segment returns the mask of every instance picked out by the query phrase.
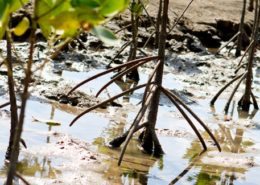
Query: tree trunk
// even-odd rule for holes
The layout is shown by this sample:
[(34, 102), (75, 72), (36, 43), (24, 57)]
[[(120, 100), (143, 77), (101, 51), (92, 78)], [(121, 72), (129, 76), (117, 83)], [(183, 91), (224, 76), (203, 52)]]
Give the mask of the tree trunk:
[(237, 42), (237, 46), (235, 56), (237, 57), (241, 55), (242, 37), (243, 39), (244, 33), (244, 23), (246, 8), (246, 2), (248, 1), (244, 0), (243, 2), (243, 6), (242, 10), (240, 23), (239, 28), (239, 32), (240, 32), (238, 36)]
[[(156, 134), (155, 131), (155, 127), (157, 119), (158, 109), (160, 97), (160, 90), (158, 89), (154, 92), (155, 94), (151, 102), (147, 115), (148, 126), (145, 129), (144, 133), (142, 133), (141, 138), (142, 142), (141, 145), (146, 152), (151, 153), (152, 153), (157, 156), (163, 154), (163, 151)], [(157, 85), (160, 86), (162, 85), (163, 72), (164, 68), (165, 48), (166, 36), (167, 36), (166, 29), (167, 25), (168, 9), (169, 0), (164, 0), (163, 7), (163, 13), (160, 33), (159, 46), (158, 56), (161, 61), (160, 65), (157, 71), (154, 79)]]
[(12, 55), (11, 37), (11, 33), (9, 32), (6, 33), (7, 37), (7, 58), (6, 63), (7, 61), (8, 76), (8, 80), (9, 96), (10, 102), (11, 120), (9, 144), (7, 149), (5, 158), (8, 160), (10, 159), (10, 156), (12, 152), (12, 148), (15, 130), (18, 120), (17, 107), (15, 91), (15, 85), (13, 77)]
[(155, 38), (155, 43), (154, 43), (156, 48), (158, 48), (159, 44), (160, 34), (160, 29), (162, 18), (162, 8), (163, 0), (160, 0), (159, 2), (159, 6), (156, 23)]
[(253, 43), (249, 53), (248, 64), (247, 68), (248, 72), (246, 80), (246, 83), (245, 92), (242, 99), (241, 103), (241, 107), (243, 111), (249, 111), (250, 105), (251, 104), (250, 99), (251, 95), (252, 87), (253, 71), (252, 70), (253, 66), (255, 49), (257, 41), (258, 32), (259, 22), (259, 9), (258, 0), (256, 0), (254, 25), (254, 28), (251, 39), (253, 40)]

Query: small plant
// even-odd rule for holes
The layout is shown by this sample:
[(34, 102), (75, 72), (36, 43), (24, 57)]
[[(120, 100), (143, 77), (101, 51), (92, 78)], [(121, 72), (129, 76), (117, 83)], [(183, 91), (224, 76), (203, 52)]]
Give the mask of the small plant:
[[(33, 73), (32, 69), (34, 50), (36, 39), (36, 31), (39, 27), (44, 36), (48, 39), (53, 38), (57, 40), (65, 38), (72, 38), (79, 34), (82, 31), (91, 31), (95, 34), (102, 40), (109, 42), (115, 40), (115, 36), (108, 30), (98, 25), (104, 23), (118, 13), (126, 8), (128, 4), (127, 0), (78, 0), (31, 0), (31, 13), (27, 12), (31, 18), (24, 17), (21, 21), (15, 28), (11, 28), (12, 13), (24, 6), (30, 1), (28, 0), (0, 0), (0, 39), (5, 35), (7, 42), (7, 56), (5, 64), (6, 64), (8, 71), (8, 81), (11, 115), (11, 122), (10, 141), (6, 155), (6, 159), (10, 160), (6, 184), (9, 185), (13, 184), (13, 180), (14, 176), (18, 176), (16, 173), (16, 169), (19, 153), (19, 143), (20, 141), (24, 123), (25, 111), (29, 94), (29, 87)], [(13, 74), (12, 57), (12, 33), (18, 36), (23, 35), (30, 28), (30, 46), (28, 55), (28, 59), (26, 62), (25, 77), (23, 83), (23, 89), (21, 93), (21, 103), (19, 115), (17, 109), (17, 96), (15, 92), (15, 86)], [(0, 107), (8, 106), (8, 102)]]
[(153, 70), (146, 84), (142, 84), (124, 91), (86, 110), (77, 116), (71, 121), (70, 126), (71, 126), (82, 116), (95, 109), (129, 93), (141, 88), (145, 88), (141, 107), (127, 132), (111, 141), (110, 144), (113, 147), (119, 147), (123, 142), (124, 144), (119, 158), (118, 165), (121, 164), (127, 146), (134, 133), (143, 128), (144, 128), (139, 137), (142, 147), (144, 151), (155, 156), (160, 156), (164, 153), (157, 136), (155, 130), (156, 121), (158, 112), (160, 95), (161, 93), (165, 94), (176, 107), (187, 121), (198, 137), (202, 145), (204, 151), (207, 149), (206, 143), (194, 124), (186, 113), (185, 110), (189, 112), (207, 132), (216, 145), (219, 151), (221, 151), (220, 145), (203, 121), (173, 93), (162, 86), (165, 55), (165, 45), (167, 33), (166, 31), (168, 14), (168, 8), (169, 0), (164, 0), (162, 4), (162, 20), (160, 23), (160, 35), (158, 56), (152, 56), (140, 59), (137, 59), (107, 70), (85, 80), (78, 84), (67, 93), (68, 97), (74, 90), (90, 81), (119, 69), (123, 69), (121, 72), (108, 82), (98, 91), (97, 96), (107, 87), (115, 81), (132, 70), (148, 62), (155, 61)]

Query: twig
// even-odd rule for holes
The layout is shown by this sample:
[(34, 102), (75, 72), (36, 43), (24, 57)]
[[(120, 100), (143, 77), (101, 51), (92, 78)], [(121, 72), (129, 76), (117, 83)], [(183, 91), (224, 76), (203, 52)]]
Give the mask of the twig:
[(133, 65), (133, 64), (142, 62), (143, 61), (149, 61), (158, 59), (158, 56), (151, 56), (153, 57), (149, 57), (138, 59), (131, 61), (128, 62), (124, 64), (122, 64), (116, 67), (108, 69), (108, 70), (101, 72), (81, 82), (72, 88), (67, 94), (68, 97), (73, 91), (74, 91), (81, 86), (92, 80), (93, 80), (99, 77), (114, 71), (118, 69), (120, 69), (124, 67)]
[(77, 116), (71, 121), (70, 126), (71, 126), (81, 117), (91, 111), (95, 109), (112, 101), (124, 95), (130, 93), (128, 92), (132, 92), (138, 89), (142, 88), (146, 86), (146, 84), (142, 84), (142, 85), (137, 86), (128, 90), (124, 91), (123, 92), (112, 97), (107, 100), (104, 101), (98, 104), (91, 107), (83, 112)]

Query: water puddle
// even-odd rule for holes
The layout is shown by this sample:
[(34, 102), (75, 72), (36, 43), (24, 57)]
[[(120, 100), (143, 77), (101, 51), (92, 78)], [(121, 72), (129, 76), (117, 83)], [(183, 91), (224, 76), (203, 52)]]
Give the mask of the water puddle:
[[(220, 99), (216, 102), (215, 109), (210, 108), (208, 99), (199, 99), (197, 104), (190, 104), (191, 108), (207, 123), (220, 142), (223, 149), (223, 153), (218, 153), (206, 133), (199, 127), (209, 144), (209, 150), (200, 156), (201, 146), (192, 130), (175, 108), (168, 104), (160, 106), (157, 128), (158, 128), (159, 139), (165, 152), (164, 156), (159, 159), (154, 158), (142, 153), (137, 147), (138, 143), (135, 139), (130, 142), (121, 166), (117, 167), (117, 161), (120, 154), (120, 149), (110, 149), (106, 145), (109, 140), (123, 133), (134, 118), (137, 108), (132, 105), (138, 103), (142, 96), (142, 89), (133, 94), (127, 104), (125, 99), (120, 99), (118, 103), (124, 103), (124, 108), (110, 107), (105, 111), (90, 113), (81, 118), (73, 127), (69, 127), (69, 123), (81, 110), (67, 105), (30, 100), (27, 109), (23, 137), (28, 147), (28, 151), (22, 149), (18, 171), (27, 178), (36, 184), (45, 184), (60, 183), (54, 179), (73, 177), (81, 179), (81, 176), (71, 176), (70, 173), (75, 173), (75, 169), (79, 169), (78, 174), (88, 174), (87, 178), (91, 179), (91, 171), (100, 178), (100, 183), (103, 179), (112, 184), (169, 184), (170, 182), (180, 184), (244, 184), (257, 185), (260, 172), (260, 113), (251, 111), (250, 115), (242, 114), (232, 106), (228, 118), (224, 116), (223, 109), (226, 99)], [(53, 133), (62, 133), (92, 144), (91, 150), (110, 156), (101, 160), (102, 168), (75, 168), (75, 164), (80, 164), (81, 160), (76, 158), (82, 154), (68, 157), (65, 153), (61, 156), (55, 155), (55, 149), (47, 146), (53, 146), (59, 142)], [(3, 162), (9, 134), (9, 126), (8, 111), (6, 117), (0, 117), (0, 184), (5, 180), (6, 166)], [(62, 75), (63, 79), (72, 81), (75, 83), (100, 71), (101, 70), (94, 70), (83, 73), (64, 71)], [(111, 74), (81, 88), (85, 92), (94, 94), (102, 85), (106, 81), (110, 80)], [(184, 86), (175, 82), (175, 76), (167, 73), (164, 85), (181, 91)], [(62, 123), (61, 126), (50, 126), (43, 123), (33, 122), (32, 117), (57, 120)], [(121, 92), (121, 88), (114, 83), (103, 96), (103, 98)], [(144, 72), (141, 77), (141, 83), (145, 82), (147, 76)], [(6, 101), (0, 98), (0, 102)], [(39, 151), (43, 148), (47, 151)], [(2, 109), (1, 115), (5, 114)], [(102, 112), (109, 112), (108, 115)]]

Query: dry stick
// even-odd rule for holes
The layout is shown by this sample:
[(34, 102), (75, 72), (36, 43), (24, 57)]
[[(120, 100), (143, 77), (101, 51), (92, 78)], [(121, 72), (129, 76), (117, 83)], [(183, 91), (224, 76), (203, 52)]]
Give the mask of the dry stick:
[(16, 172), (15, 175), (17, 177), (20, 179), (21, 179), (22, 182), (26, 185), (30, 185), (30, 184), (26, 179), (22, 177), (22, 175)]
[(169, 33), (174, 29), (184, 15), (190, 6), (193, 2), (195, 0), (191, 0), (184, 10), (181, 15), (177, 20), (169, 31)]
[(227, 114), (229, 107), (230, 104), (232, 100), (234, 95), (239, 87), (241, 83), (244, 79), (246, 76), (248, 72), (245, 72), (235, 87), (232, 92), (228, 100), (228, 101), (225, 106), (224, 110), (226, 114)]
[(218, 142), (215, 137), (203, 121), (189, 108), (186, 104), (182, 102), (182, 100), (173, 93), (170, 91), (164, 88), (164, 90), (168, 92), (173, 98), (187, 110), (200, 124), (206, 131), (214, 142), (220, 152), (221, 152), (221, 148)]
[(202, 145), (204, 150), (207, 150), (207, 147), (204, 140), (199, 132), (193, 123), (181, 107), (180, 107), (176, 101), (168, 91), (162, 87), (160, 87), (160, 89), (170, 100), (176, 107), (180, 112), (184, 118), (185, 120), (186, 118), (186, 120), (194, 131), (199, 139)]
[(220, 48), (217, 50), (216, 54), (217, 54), (231, 42), (240, 34), (239, 30), (229, 41)]
[(202, 156), (205, 151), (201, 151), (203, 152), (199, 153), (198, 157), (197, 155), (196, 158), (188, 165), (189, 166), (185, 168), (176, 178), (171, 181), (169, 185), (171, 185), (175, 184), (188, 172), (189, 172), (190, 169), (194, 166), (196, 162), (200, 160)]
[[(144, 105), (139, 111), (133, 123), (133, 125), (130, 131), (127, 136), (126, 141), (121, 151), (120, 156), (118, 161), (118, 165), (119, 167), (121, 163), (125, 152), (128, 144), (133, 135), (135, 130), (137, 127), (139, 123), (143, 117), (151, 101), (153, 96), (154, 96), (154, 94), (152, 91), (149, 96), (147, 98)], [(154, 91), (159, 87), (155, 86), (155, 89), (151, 90)]]
[(149, 88), (151, 84), (151, 82), (156, 73), (158, 68), (159, 68), (161, 61), (161, 59), (156, 65), (152, 73), (147, 82), (147, 86), (146, 86), (143, 96), (143, 98), (142, 103), (143, 101), (142, 105), (144, 105), (146, 97), (147, 97), (147, 94), (149, 90)]
[(71, 126), (81, 117), (91, 111), (95, 109), (112, 101), (130, 92), (132, 92), (138, 89), (142, 88), (146, 86), (146, 82), (145, 84), (140, 85), (130, 89), (122, 92), (122, 93), (116, 95), (98, 104), (91, 107), (83, 112), (77, 116), (71, 121), (70, 126)]
[[(246, 49), (238, 64), (238, 68), (241, 64), (241, 63), (249, 50), (251, 47), (254, 41), (255, 40), (252, 40), (249, 45)], [(236, 71), (235, 73), (237, 73), (237, 68)]]
[(253, 93), (254, 92), (251, 92), (251, 96), (253, 101), (254, 108), (258, 110), (259, 108), (257, 101)]
[(102, 91), (108, 87), (110, 85), (116, 80), (119, 79), (126, 74), (127, 74), (138, 67), (148, 62), (151, 62), (149, 61), (144, 61), (139, 63), (138, 63), (131, 67), (123, 71), (114, 77), (108, 82), (103, 86), (102, 86), (98, 92), (97, 91), (96, 97), (98, 97)]
[(11, 102), (7, 102), (3, 104), (1, 106), (0, 104), (0, 109), (5, 107), (11, 104), (9, 103)]
[(219, 90), (217, 94), (214, 96), (210, 102), (210, 106), (211, 104), (213, 106), (215, 102), (222, 92), (229, 86), (234, 82), (242, 77), (245, 73), (242, 74), (234, 78), (223, 87)]
[(110, 62), (107, 66), (110, 67), (111, 63), (113, 63), (116, 58), (118, 58), (119, 55), (132, 43), (132, 40), (124, 44), (120, 50), (117, 54)]
[(147, 57), (130, 61), (124, 64), (122, 64), (116, 67), (108, 69), (108, 70), (101, 72), (81, 82), (72, 88), (67, 94), (68, 97), (73, 91), (74, 91), (78, 88), (86, 83), (99, 77), (114, 71), (118, 69), (120, 69), (127, 66), (131, 66), (136, 63), (138, 63), (144, 61), (149, 61), (158, 59), (158, 56), (153, 56), (151, 57)]

